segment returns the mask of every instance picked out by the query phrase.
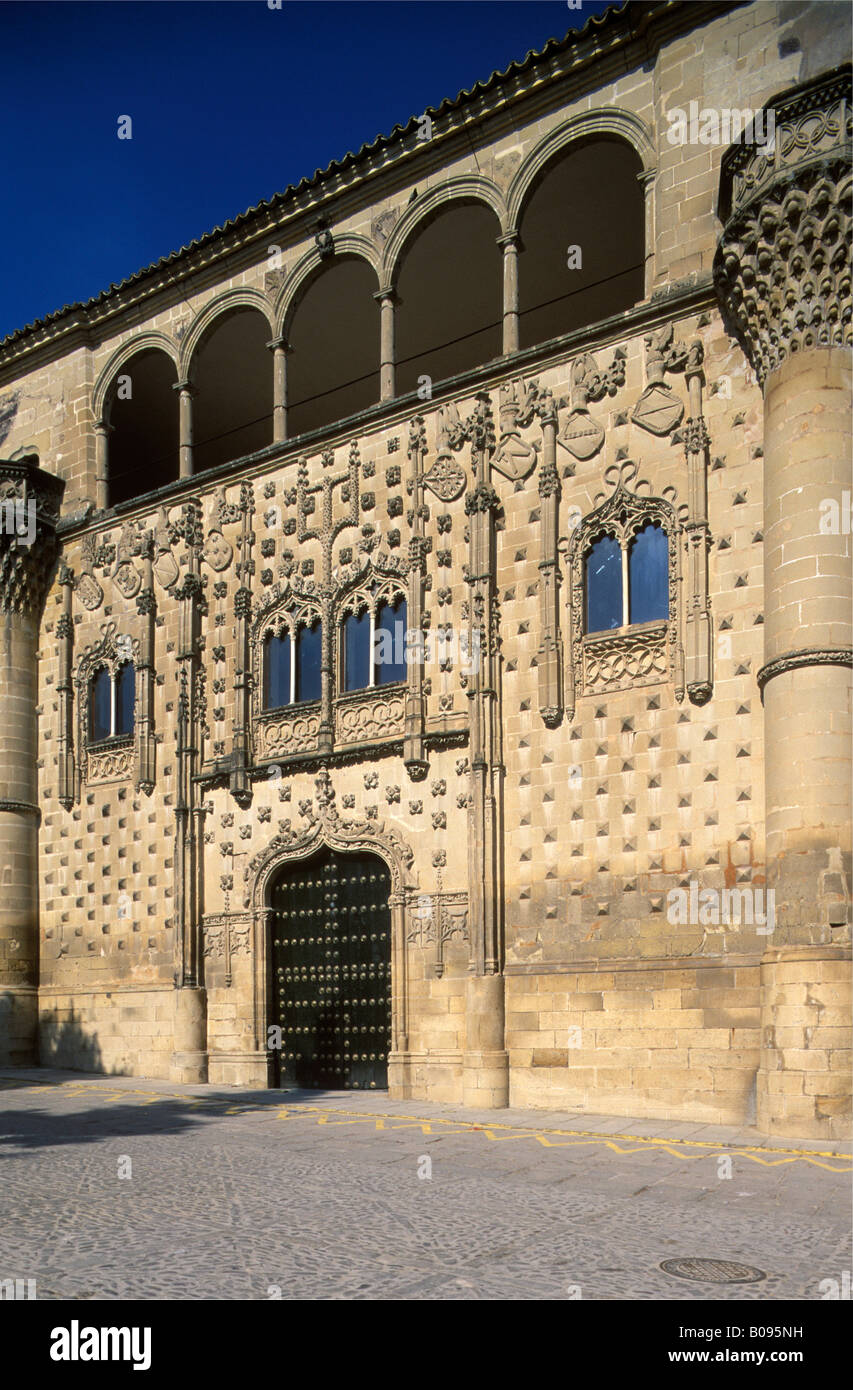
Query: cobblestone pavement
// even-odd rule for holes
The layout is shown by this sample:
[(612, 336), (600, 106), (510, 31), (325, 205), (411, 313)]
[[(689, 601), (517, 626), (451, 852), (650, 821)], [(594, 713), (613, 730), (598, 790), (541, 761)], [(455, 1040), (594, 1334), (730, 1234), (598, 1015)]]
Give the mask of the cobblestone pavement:
[[(820, 1282), (850, 1269), (849, 1148), (762, 1140), (754, 1131), (526, 1111), (478, 1112), (418, 1102), (392, 1102), (385, 1094), (252, 1092), (45, 1071), (0, 1073), (0, 1278), (36, 1278), (38, 1299), (284, 1300), (820, 1300)], [(662, 1272), (661, 1261), (701, 1256), (756, 1266), (767, 1278), (752, 1284), (690, 1282)]]

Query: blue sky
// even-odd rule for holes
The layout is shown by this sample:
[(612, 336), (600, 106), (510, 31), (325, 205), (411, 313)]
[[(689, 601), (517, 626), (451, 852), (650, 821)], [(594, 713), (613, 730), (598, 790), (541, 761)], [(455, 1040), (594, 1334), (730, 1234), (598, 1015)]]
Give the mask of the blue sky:
[[(579, 12), (560, 0), (397, 0), (291, 3), (270, 11), (265, 0), (114, 0), (110, 3), (15, 3), (0, 3), (2, 186), (0, 209), (0, 337), (68, 304), (88, 298), (392, 127), (491, 74), (607, 8), (606, 0), (585, 0)], [(118, 140), (118, 117), (131, 115), (133, 140)]]

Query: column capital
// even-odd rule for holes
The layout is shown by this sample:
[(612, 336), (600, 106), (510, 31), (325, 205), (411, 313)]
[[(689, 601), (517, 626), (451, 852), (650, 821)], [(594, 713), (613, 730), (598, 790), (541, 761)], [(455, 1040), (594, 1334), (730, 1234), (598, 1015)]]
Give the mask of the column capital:
[(388, 302), (392, 304), (398, 303), (397, 292), (393, 286), (384, 286), (373, 293), (373, 297), (378, 303)]
[(724, 227), (714, 262), (714, 283), (728, 331), (738, 339), (763, 386), (769, 373), (795, 351), (849, 344), (853, 341), (851, 322), (850, 203), (851, 68), (849, 64), (773, 98), (722, 159), (718, 211)]
[(180, 393), (184, 393), (193, 399), (198, 395), (198, 389), (190, 379), (185, 378), (173, 383), (172, 388)]
[(281, 350), (287, 353), (293, 350), (291, 345), (285, 337), (283, 335), (275, 337), (268, 341), (265, 345), (271, 351)]
[(516, 230), (502, 233), (496, 238), (496, 244), (504, 249), (509, 248), (515, 250), (519, 250), (520, 240), (520, 232)]
[(0, 607), (0, 612), (39, 614), (44, 599), (57, 550), (56, 529), (65, 482), (39, 468), (37, 456), (33, 455), (16, 461), (0, 460)]

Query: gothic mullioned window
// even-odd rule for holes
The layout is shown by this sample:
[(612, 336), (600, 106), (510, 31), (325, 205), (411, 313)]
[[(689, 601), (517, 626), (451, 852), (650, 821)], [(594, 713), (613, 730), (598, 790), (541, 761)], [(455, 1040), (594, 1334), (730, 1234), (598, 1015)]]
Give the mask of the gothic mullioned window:
[(100, 743), (110, 738), (129, 737), (134, 731), (135, 682), (135, 671), (132, 663), (124, 662), (113, 672), (102, 666), (91, 678), (89, 697), (89, 738), (92, 743)]
[(343, 617), (341, 651), (341, 690), (347, 693), (395, 683), (406, 679), (406, 661), (405, 657), (407, 614), (406, 598), (399, 594), (385, 593), (378, 602), (376, 593), (356, 595), (347, 605), (350, 611)]
[(663, 498), (631, 493), (620, 479), (613, 493), (589, 514), (573, 533), (568, 555), (570, 572), (567, 708), (572, 714), (579, 696), (671, 681), (678, 701), (684, 696), (684, 656), (678, 602), (680, 519), (672, 503)]

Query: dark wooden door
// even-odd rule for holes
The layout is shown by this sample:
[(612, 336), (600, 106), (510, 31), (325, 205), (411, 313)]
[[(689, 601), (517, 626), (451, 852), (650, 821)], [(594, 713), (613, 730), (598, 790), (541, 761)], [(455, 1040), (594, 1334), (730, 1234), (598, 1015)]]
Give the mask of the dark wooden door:
[(282, 871), (272, 886), (272, 1021), (282, 1029), (279, 1054), (279, 1085), (331, 1089), (382, 1089), (387, 1087), (387, 1062), (391, 1039), (391, 975), (390, 874), (384, 862), (369, 854), (339, 854), (326, 848), (320, 855)]

